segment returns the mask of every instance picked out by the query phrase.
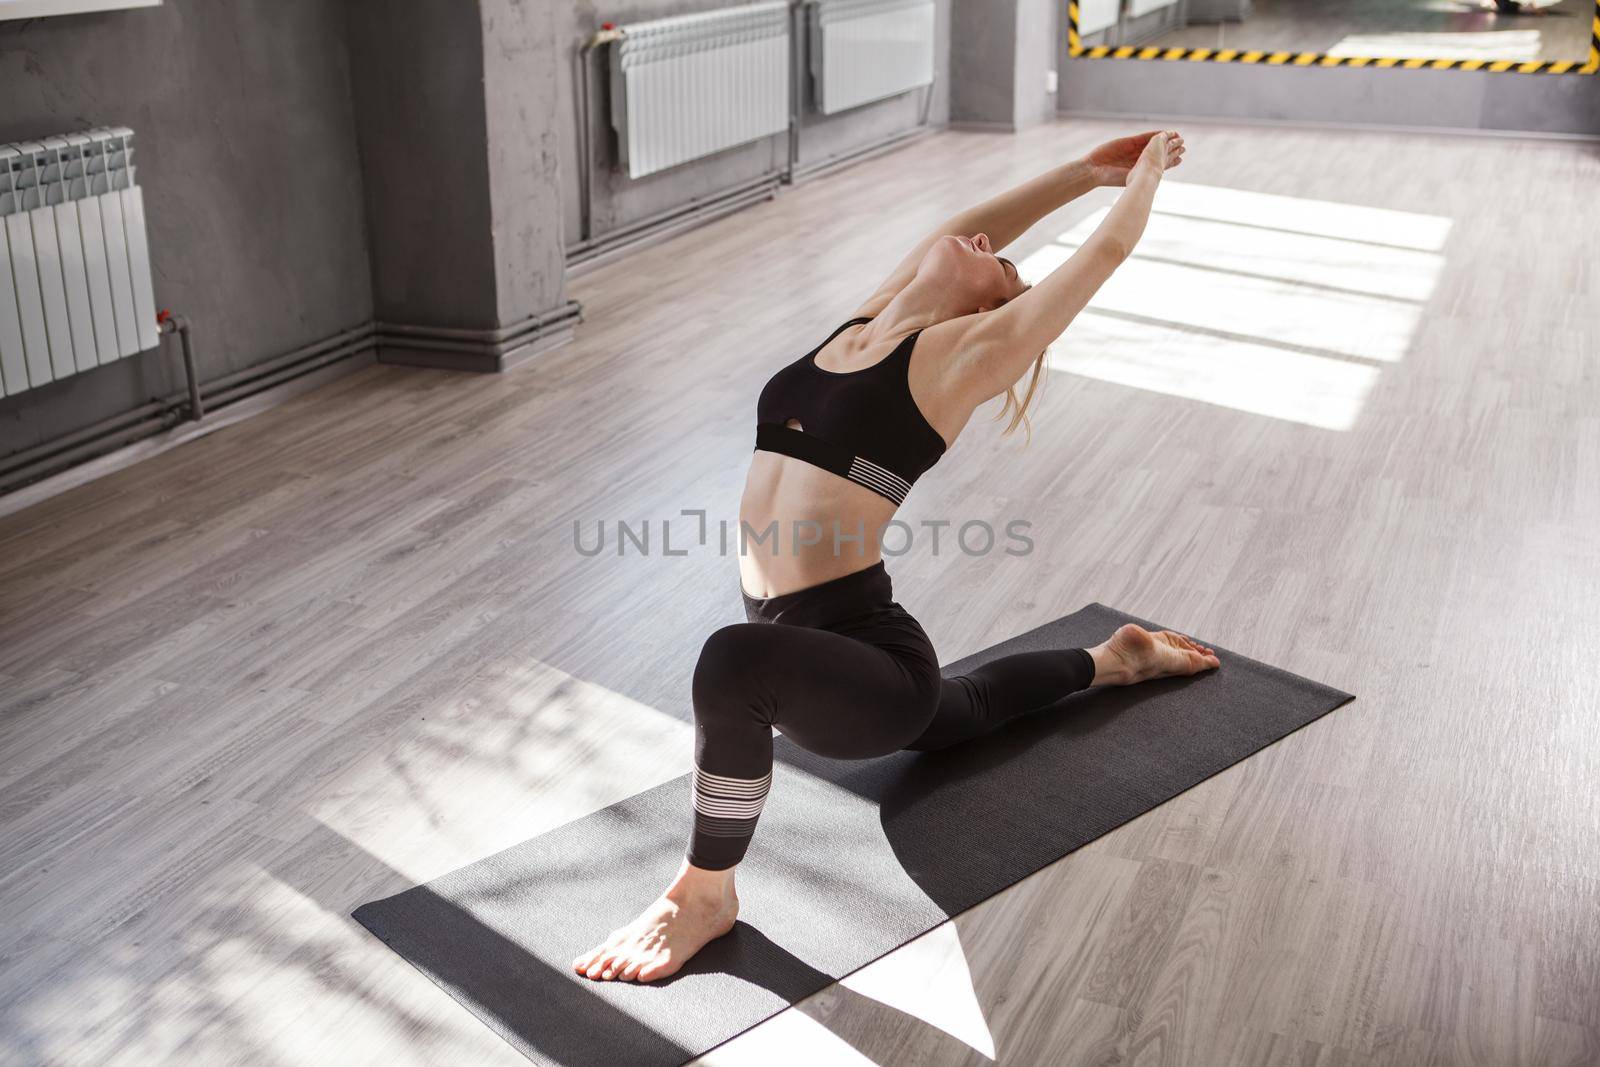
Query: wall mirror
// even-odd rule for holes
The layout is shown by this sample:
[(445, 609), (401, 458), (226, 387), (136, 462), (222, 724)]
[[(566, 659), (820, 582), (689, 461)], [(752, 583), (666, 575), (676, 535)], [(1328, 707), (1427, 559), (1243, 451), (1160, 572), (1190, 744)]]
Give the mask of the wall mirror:
[(1362, 0), (1332, 4), (1319, 0), (1075, 0), (1068, 5), (1070, 55), (1074, 57), (1258, 63), (1266, 65), (1426, 68), (1550, 74), (1593, 74), (1600, 69), (1600, 0)]

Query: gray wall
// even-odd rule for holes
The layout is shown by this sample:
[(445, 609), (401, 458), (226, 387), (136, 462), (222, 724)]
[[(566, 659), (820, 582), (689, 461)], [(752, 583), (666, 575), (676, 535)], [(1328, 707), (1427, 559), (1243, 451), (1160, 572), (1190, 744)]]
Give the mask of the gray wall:
[(1058, 66), (1056, 38), (1062, 24), (1056, 0), (956, 0), (952, 21), (951, 67), (953, 84), (950, 117), (952, 122), (1019, 130), (1055, 117), (1057, 98), (1047, 91), (1046, 72)]
[(1134, 115), (1183, 116), (1453, 128), (1492, 131), (1600, 135), (1600, 75), (1560, 75), (1356, 68), (1294, 68), (1195, 62), (1066, 59), (1063, 40), (1060, 106), (1064, 112), (1113, 113)]
[(499, 328), (550, 310), (561, 302), (565, 270), (561, 231), (562, 196), (558, 164), (557, 127), (571, 127), (570, 117), (554, 108), (558, 50), (549, 3), (520, 0), (409, 0), (401, 10), (390, 0), (349, 0), (351, 65), (361, 157), (366, 184), (376, 315), (384, 323), (480, 330)]
[(1018, 56), (1018, 0), (956, 0), (952, 16), (951, 68), (953, 81), (950, 114), (951, 122), (1012, 128), (1015, 123)]
[[(491, 0), (347, 0), (169, 0), (160, 8), (0, 23), (0, 140), (25, 139), (95, 125), (128, 125), (137, 131), (139, 176), (147, 199), (157, 302), (194, 320), (201, 378), (211, 380), (373, 319), (469, 329), (512, 324), (561, 304), (564, 248), (578, 239), (579, 195), (573, 61), (576, 45), (605, 18), (620, 23), (721, 7), (726, 0), (619, 0), (618, 5)], [(978, 121), (1019, 128), (1047, 118), (1051, 110), (1366, 123), (1600, 135), (1600, 77), (1263, 67), (1065, 59), (1057, 0), (940, 0), (937, 78), (928, 106), (929, 122)], [(182, 380), (175, 352), (147, 353), (0, 401), (0, 456), (51, 439), (179, 389)], [(614, 172), (603, 63), (597, 63), (594, 90), (597, 233), (783, 168), (788, 138), (782, 134), (633, 182)], [(827, 119), (806, 109), (801, 166), (840, 156), (918, 125), (924, 93), (913, 92)], [(1044, 72), (1055, 64), (1062, 74), (1058, 101), (1044, 97)]]
[[(0, 141), (20, 140), (98, 125), (125, 125), (134, 129), (139, 183), (144, 186), (157, 305), (192, 317), (201, 379), (214, 378), (365, 322), (373, 315), (342, 6), (320, 0), (169, 0), (159, 8), (0, 23)], [(40, 443), (182, 388), (181, 362), (174, 351), (140, 355), (0, 400), (0, 456)]]
[[(784, 168), (788, 157), (788, 134), (780, 134), (633, 181), (614, 169), (614, 134), (610, 125), (604, 47), (595, 53), (591, 69), (591, 130), (594, 164), (593, 237), (634, 220), (722, 191)], [(591, 0), (556, 4), (553, 24), (558, 142), (565, 237), (569, 248), (580, 239), (581, 214), (575, 54), (578, 46), (605, 21), (621, 24), (730, 6), (729, 0), (621, 0), (599, 4)], [(926, 89), (921, 89), (830, 117), (807, 109), (798, 156), (801, 167), (843, 155), (919, 125)], [(928, 123), (941, 126), (950, 116), (951, 71), (950, 66), (951, 0), (938, 0), (935, 80), (928, 103)]]
[(567, 190), (561, 170), (561, 134), (574, 128), (572, 113), (555, 108), (560, 71), (569, 69), (570, 43), (557, 40), (554, 5), (547, 0), (481, 0), (484, 62), (483, 87), (487, 100), (486, 127), (492, 212), (493, 254), (496, 270), (496, 325), (509, 325), (556, 308), (564, 299), (565, 271), (563, 208)]
[(372, 255), (373, 302), (377, 319), (471, 329), (491, 322), (496, 312), (486, 131), (482, 35), (478, 6), (473, 0), (406, 0), (403, 18), (391, 0), (348, 0), (350, 59)]
[(1016, 125), (1018, 129), (1054, 119), (1057, 108), (1057, 95), (1047, 90), (1046, 72), (1059, 69), (1057, 35), (1065, 32), (1065, 4), (1050, 0), (1017, 0), (1017, 47), (1015, 106)]

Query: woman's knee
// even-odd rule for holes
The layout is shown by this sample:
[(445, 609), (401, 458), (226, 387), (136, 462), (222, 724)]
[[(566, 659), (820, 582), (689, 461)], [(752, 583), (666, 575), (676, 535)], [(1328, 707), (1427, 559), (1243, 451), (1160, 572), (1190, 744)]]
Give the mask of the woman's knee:
[(728, 712), (744, 712), (756, 698), (755, 686), (759, 678), (764, 648), (771, 635), (763, 632), (769, 628), (768, 624), (732, 623), (712, 632), (704, 643), (693, 673), (692, 698), (697, 717)]

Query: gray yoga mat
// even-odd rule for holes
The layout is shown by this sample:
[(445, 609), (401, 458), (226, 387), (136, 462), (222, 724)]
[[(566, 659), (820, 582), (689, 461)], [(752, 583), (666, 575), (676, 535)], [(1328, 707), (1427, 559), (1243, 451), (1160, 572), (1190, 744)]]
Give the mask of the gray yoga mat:
[[(775, 738), (774, 781), (752, 846), (738, 872), (741, 917), (733, 932), (712, 942), (675, 975), (652, 983), (596, 982), (575, 974), (570, 960), (652, 902), (680, 865), (690, 825), (690, 775), (682, 776), (429, 882), (356, 909), (354, 917), (534, 1062), (544, 1064), (681, 1065), (1065, 855), (1352, 699), (1351, 695), (1230, 651), (1200, 635), (1190, 635), (1216, 649), (1223, 666), (1204, 674), (1080, 692), (981, 739), (933, 753), (902, 752), (864, 762), (817, 758), (782, 736)], [(1169, 629), (1096, 603), (943, 668), (947, 676), (1010, 653), (1097, 644), (1124, 622)]]

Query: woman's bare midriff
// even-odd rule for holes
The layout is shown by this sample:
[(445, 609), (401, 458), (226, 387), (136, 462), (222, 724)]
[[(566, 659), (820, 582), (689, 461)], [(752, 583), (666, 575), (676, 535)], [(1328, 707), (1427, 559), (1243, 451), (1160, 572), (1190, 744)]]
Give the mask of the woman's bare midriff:
[(882, 557), (878, 541), (883, 526), (894, 516), (896, 506), (888, 499), (830, 472), (785, 455), (755, 451), (740, 506), (742, 542), (736, 539), (742, 588), (750, 597), (767, 598), (814, 586), (871, 566)]

